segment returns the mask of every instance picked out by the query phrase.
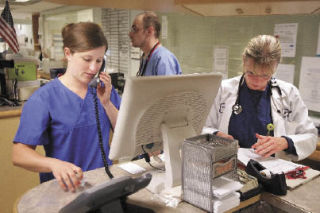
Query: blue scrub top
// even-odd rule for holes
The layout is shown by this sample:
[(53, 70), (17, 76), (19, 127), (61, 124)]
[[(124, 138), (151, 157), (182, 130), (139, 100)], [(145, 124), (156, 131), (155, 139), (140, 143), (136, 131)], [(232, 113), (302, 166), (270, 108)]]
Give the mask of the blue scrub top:
[[(46, 156), (55, 158), (73, 163), (78, 166), (84, 171), (95, 169), (104, 166), (99, 146), (99, 142), (97, 130), (94, 101), (92, 92), (96, 93), (95, 89), (89, 87), (85, 98), (83, 99), (63, 85), (60, 80), (56, 78), (39, 89), (34, 93), (24, 105), (18, 130), (14, 139), (15, 142), (36, 146), (39, 145), (44, 145)], [(98, 98), (98, 107), (104, 147), (107, 157), (109, 153), (109, 131), (112, 126), (103, 107)], [(121, 99), (115, 90), (112, 88), (111, 96), (111, 100), (115, 107), (119, 109)], [(40, 178), (41, 182), (47, 181), (54, 178), (52, 173), (40, 173)], [(112, 163), (108, 158), (108, 164)]]
[(144, 76), (165, 75), (178, 75), (182, 74), (181, 68), (177, 59), (169, 50), (162, 46), (160, 46), (155, 49), (151, 55), (151, 56), (148, 63), (147, 63), (147, 59), (143, 60), (141, 68), (143, 69), (145, 65), (146, 62), (147, 66), (143, 75)]

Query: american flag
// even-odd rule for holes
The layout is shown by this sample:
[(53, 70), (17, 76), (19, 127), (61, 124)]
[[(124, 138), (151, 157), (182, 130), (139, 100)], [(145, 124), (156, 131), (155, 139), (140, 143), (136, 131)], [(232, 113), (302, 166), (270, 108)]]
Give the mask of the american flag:
[(13, 19), (11, 14), (9, 4), (7, 0), (6, 0), (4, 9), (3, 10), (0, 17), (0, 35), (8, 44), (13, 51), (15, 53), (19, 52), (19, 45), (17, 40), (16, 33), (14, 27)]

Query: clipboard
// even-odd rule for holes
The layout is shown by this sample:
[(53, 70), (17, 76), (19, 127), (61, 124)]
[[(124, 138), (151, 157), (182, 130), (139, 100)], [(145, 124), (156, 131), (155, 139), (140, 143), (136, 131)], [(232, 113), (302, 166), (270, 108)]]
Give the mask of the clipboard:
[(295, 189), (295, 188), (308, 182), (316, 177), (320, 175), (320, 171), (315, 170), (310, 168), (309, 168), (305, 170), (305, 174), (306, 178), (304, 180), (303, 178), (291, 179), (286, 178), (286, 181), (288, 189), (291, 190)]

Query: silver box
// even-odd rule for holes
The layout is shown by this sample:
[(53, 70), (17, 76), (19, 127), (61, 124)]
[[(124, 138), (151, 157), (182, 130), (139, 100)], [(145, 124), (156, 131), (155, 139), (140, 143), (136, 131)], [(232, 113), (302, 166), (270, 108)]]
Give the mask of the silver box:
[(213, 198), (212, 185), (214, 179), (223, 175), (234, 180), (238, 180), (237, 171), (237, 157), (238, 141), (219, 137), (211, 134), (207, 134), (185, 139), (182, 148), (182, 180), (183, 200), (212, 213), (213, 209)]

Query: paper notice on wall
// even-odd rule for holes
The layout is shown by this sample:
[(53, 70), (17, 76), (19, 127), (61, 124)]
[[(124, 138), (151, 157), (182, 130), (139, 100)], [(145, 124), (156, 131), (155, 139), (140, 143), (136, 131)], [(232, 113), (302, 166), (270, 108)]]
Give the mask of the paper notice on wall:
[(320, 56), (320, 25), (319, 23), (318, 33), (318, 37), (317, 50), (316, 54), (319, 56)]
[(213, 52), (213, 72), (220, 72), (223, 76), (223, 77), (225, 80), (228, 76), (228, 48), (226, 47), (214, 47)]
[(320, 112), (320, 62), (320, 58), (318, 57), (302, 57), (302, 60), (300, 73), (299, 90), (303, 100), (308, 108), (308, 109), (313, 111)]
[(167, 39), (168, 33), (168, 25), (167, 16), (162, 16), (162, 20), (161, 35), (162, 39)]
[(282, 57), (295, 57), (296, 49), (296, 41), (297, 35), (298, 23), (288, 23), (284, 24), (275, 24), (274, 32), (274, 36), (276, 36), (280, 41), (281, 47), (281, 51)]
[(292, 84), (294, 83), (294, 77), (295, 65), (291, 64), (279, 64), (276, 71), (275, 75), (276, 79), (279, 79), (288, 82)]

